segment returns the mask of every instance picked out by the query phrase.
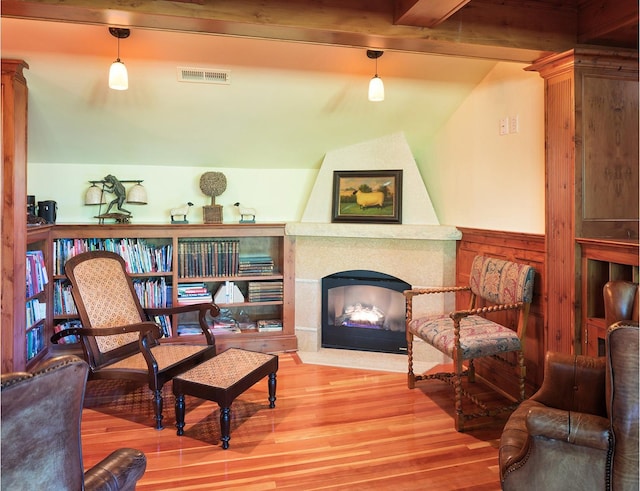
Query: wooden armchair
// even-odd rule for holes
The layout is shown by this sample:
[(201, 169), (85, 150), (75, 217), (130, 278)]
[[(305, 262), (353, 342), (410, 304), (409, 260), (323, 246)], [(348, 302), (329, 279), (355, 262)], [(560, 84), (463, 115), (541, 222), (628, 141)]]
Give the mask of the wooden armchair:
[[(162, 429), (163, 409), (162, 386), (174, 377), (216, 355), (215, 339), (208, 328), (205, 317), (208, 311), (214, 317), (218, 315), (219, 309), (215, 304), (210, 303), (164, 308), (143, 309), (135, 292), (131, 278), (127, 275), (124, 260), (117, 254), (105, 251), (90, 251), (70, 258), (65, 265), (65, 272), (72, 285), (72, 293), (83, 327), (67, 329), (55, 334), (50, 340), (55, 343), (64, 336), (79, 335), (85, 358), (90, 368), (89, 379), (123, 379), (146, 382), (153, 392), (156, 428)], [(195, 311), (199, 313), (199, 324), (207, 341), (207, 345), (160, 343), (161, 331), (159, 324), (148, 320), (154, 316)]]
[[(452, 384), (455, 390), (455, 426), (457, 431), (464, 431), (464, 422), (471, 418), (494, 415), (515, 408), (525, 397), (525, 372), (523, 350), (529, 309), (532, 298), (535, 269), (530, 266), (488, 257), (476, 256), (473, 261), (469, 286), (447, 287), (428, 289), (412, 289), (404, 292), (406, 303), (406, 331), (408, 350), (408, 387), (414, 389), (416, 381), (436, 378)], [(491, 409), (462, 386), (462, 378), (466, 376), (469, 382), (475, 382), (474, 359), (502, 354), (516, 351), (519, 382), (519, 399), (517, 403)], [(413, 318), (413, 298), (418, 295), (468, 291), (471, 295), (469, 309), (441, 315)], [(413, 341), (415, 335), (454, 360), (454, 372), (415, 375), (413, 371)], [(516, 330), (489, 319), (485, 315), (503, 311), (514, 311), (517, 315)], [(480, 410), (472, 413), (463, 413), (462, 396), (473, 402)], [(476, 303), (480, 298), (488, 305), (477, 307)], [(502, 361), (509, 362), (501, 357), (497, 358)]]

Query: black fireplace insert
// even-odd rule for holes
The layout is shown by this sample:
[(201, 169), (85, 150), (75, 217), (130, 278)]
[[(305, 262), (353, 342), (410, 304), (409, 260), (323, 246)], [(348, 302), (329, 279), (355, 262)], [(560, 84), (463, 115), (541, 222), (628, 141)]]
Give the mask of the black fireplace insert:
[(351, 270), (333, 274), (322, 279), (322, 347), (393, 353), (406, 353), (405, 318), (405, 303), (402, 291), (412, 288), (409, 284), (393, 276), (378, 272), (366, 270)]

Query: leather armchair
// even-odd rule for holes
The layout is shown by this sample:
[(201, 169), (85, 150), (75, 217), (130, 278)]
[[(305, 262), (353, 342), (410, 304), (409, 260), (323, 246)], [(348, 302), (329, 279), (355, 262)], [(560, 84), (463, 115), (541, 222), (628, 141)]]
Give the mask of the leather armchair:
[(622, 321), (611, 326), (606, 333), (606, 357), (593, 357), (548, 353), (545, 360), (545, 376), (540, 389), (511, 415), (504, 428), (500, 441), (499, 458), (501, 483), (504, 490), (565, 490), (570, 489), (591, 490), (638, 491), (638, 415), (639, 333), (638, 322)]
[(67, 491), (87, 490), (100, 491), (133, 490), (146, 469), (146, 457), (141, 451), (123, 447), (115, 451), (93, 467), (84, 472), (81, 448), (81, 416), (88, 370), (88, 365), (76, 356), (62, 356), (45, 361), (32, 373), (21, 372), (2, 374), (1, 397), (2, 418), (1, 423), (1, 469), (2, 489), (21, 490), (52, 489)]

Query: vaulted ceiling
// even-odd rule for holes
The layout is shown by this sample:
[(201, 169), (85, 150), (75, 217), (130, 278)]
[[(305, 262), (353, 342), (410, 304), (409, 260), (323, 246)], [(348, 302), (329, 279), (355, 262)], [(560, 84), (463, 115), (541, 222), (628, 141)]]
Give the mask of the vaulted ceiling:
[(1, 15), (7, 17), (215, 34), (416, 52), (523, 62), (530, 62), (550, 52), (562, 52), (579, 45), (595, 45), (609, 47), (638, 49), (638, 2), (634, 0), (307, 0), (191, 0), (161, 1), (141, 0), (133, 2), (122, 0), (3, 0)]

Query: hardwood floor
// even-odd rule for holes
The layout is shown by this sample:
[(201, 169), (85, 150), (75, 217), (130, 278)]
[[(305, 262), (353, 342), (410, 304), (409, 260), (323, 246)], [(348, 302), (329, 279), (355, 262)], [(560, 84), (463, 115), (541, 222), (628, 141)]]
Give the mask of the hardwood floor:
[(148, 458), (146, 473), (138, 484), (138, 490), (208, 490), (223, 489), (262, 490), (279, 489), (302, 490), (368, 490), (375, 489), (448, 491), (459, 490), (499, 490), (497, 449), (504, 418), (464, 433), (456, 433), (453, 423), (453, 392), (451, 387), (439, 381), (422, 382), (414, 391), (407, 388), (405, 374), (303, 364), (295, 353), (280, 354), (276, 407), (269, 410), (266, 378), (238, 398), (232, 406), (231, 440), (229, 450), (222, 450), (220, 443), (219, 410), (215, 403), (187, 397), (185, 436), (177, 437), (175, 430), (174, 400), (168, 383), (165, 389), (165, 430), (154, 430), (148, 388), (93, 380), (88, 383), (82, 425), (84, 465), (89, 468), (117, 448), (128, 446), (142, 450)]

